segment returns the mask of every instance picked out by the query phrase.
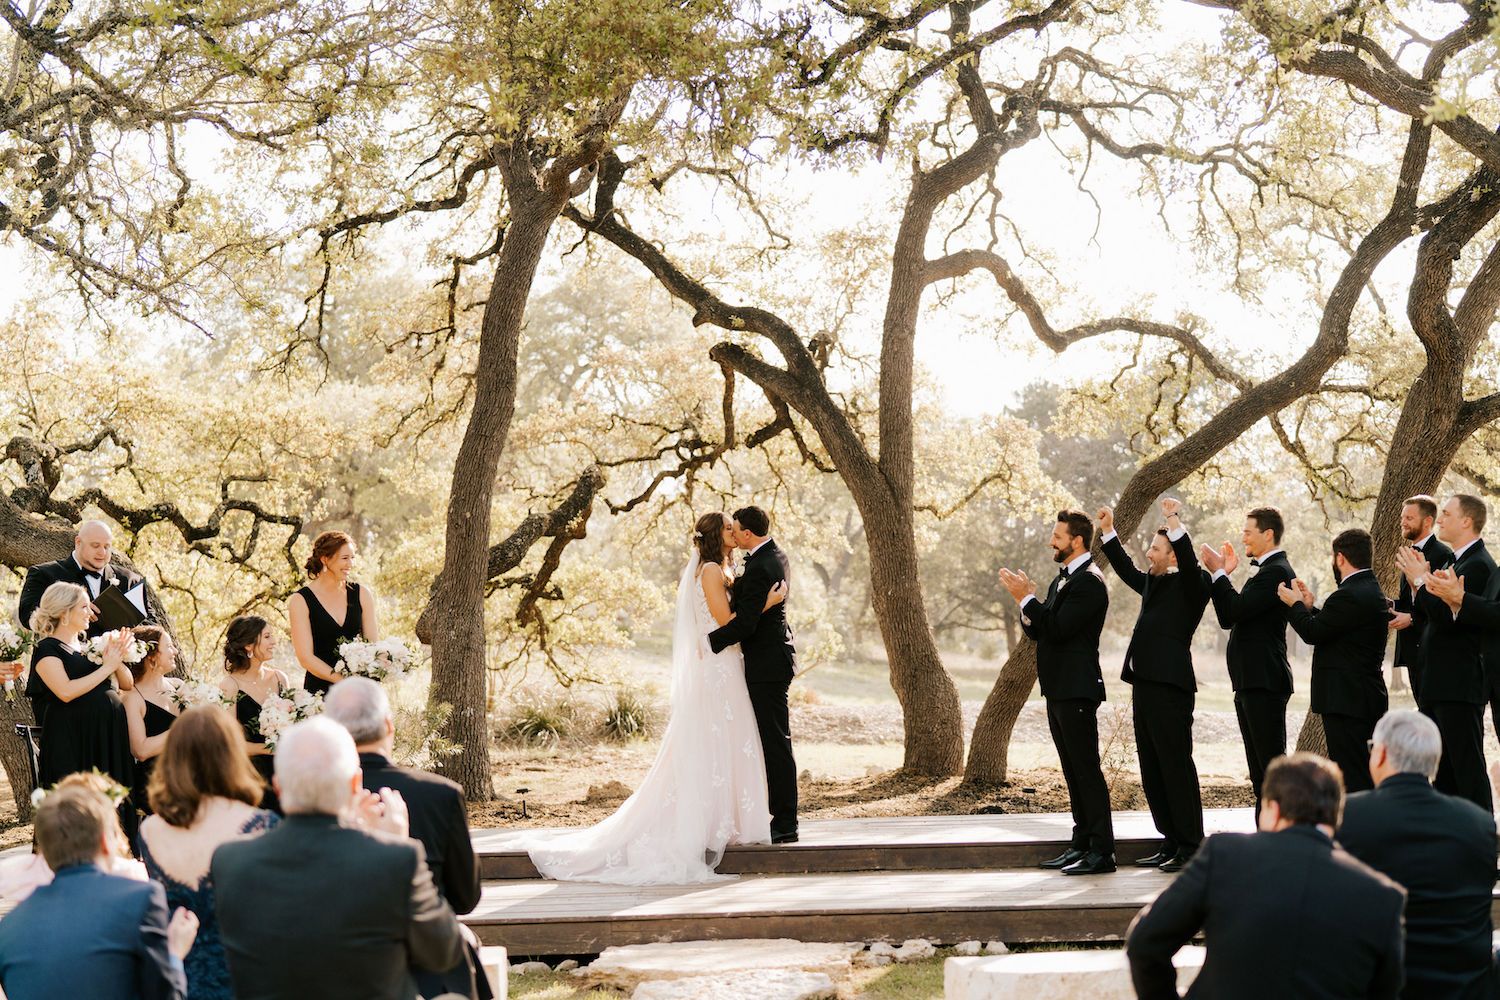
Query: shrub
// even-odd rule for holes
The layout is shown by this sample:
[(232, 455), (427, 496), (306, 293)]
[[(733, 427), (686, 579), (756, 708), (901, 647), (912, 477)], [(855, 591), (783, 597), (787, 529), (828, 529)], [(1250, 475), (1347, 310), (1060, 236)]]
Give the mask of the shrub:
[(565, 699), (552, 699), (519, 705), (502, 728), (501, 737), (525, 745), (548, 747), (556, 745), (573, 732), (577, 714), (576, 707)]
[(625, 688), (617, 688), (606, 710), (602, 727), (607, 738), (623, 742), (647, 738), (655, 727), (656, 713), (654, 706), (638, 692)]

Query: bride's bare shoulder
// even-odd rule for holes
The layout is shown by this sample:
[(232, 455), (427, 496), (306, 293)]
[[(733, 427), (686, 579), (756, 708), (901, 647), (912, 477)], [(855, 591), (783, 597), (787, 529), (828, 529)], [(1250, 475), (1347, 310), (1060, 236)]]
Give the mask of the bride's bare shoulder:
[(714, 588), (721, 590), (725, 589), (726, 583), (723, 568), (713, 564), (706, 564), (700, 569), (699, 578), (705, 589)]

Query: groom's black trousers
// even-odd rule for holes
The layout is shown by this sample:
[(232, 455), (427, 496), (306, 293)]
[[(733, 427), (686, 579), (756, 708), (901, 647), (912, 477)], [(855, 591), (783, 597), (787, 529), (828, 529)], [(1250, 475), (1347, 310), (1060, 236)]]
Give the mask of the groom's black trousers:
[(749, 682), (747, 688), (759, 731), (765, 761), (772, 836), (796, 834), (798, 801), (797, 770), (792, 747), (789, 723), (788, 693), (789, 681)]

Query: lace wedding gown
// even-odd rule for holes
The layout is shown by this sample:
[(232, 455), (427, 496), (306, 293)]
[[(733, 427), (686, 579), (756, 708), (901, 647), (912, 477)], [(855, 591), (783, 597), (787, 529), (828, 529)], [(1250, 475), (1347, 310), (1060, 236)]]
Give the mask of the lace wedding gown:
[(698, 576), (701, 562), (695, 553), (680, 580), (674, 636), (670, 720), (656, 758), (638, 789), (610, 817), (585, 830), (530, 839), (525, 846), (539, 873), (550, 879), (635, 885), (700, 883), (728, 878), (714, 872), (726, 845), (770, 843), (766, 777), (758, 731), (745, 683), (743, 657), (738, 644), (713, 654), (706, 637), (718, 625), (711, 616)]

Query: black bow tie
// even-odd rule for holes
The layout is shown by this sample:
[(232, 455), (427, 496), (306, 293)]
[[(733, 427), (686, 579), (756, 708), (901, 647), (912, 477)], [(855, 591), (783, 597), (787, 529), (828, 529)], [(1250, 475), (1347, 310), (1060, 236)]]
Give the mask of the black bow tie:
[(1257, 558), (1251, 558), (1248, 564), (1252, 567), (1258, 567), (1261, 565), (1261, 561)]
[(102, 573), (99, 572), (85, 571), (84, 574), (87, 579), (102, 581)]
[(1066, 579), (1069, 575), (1069, 570), (1066, 565), (1059, 568), (1058, 575), (1059, 579)]

